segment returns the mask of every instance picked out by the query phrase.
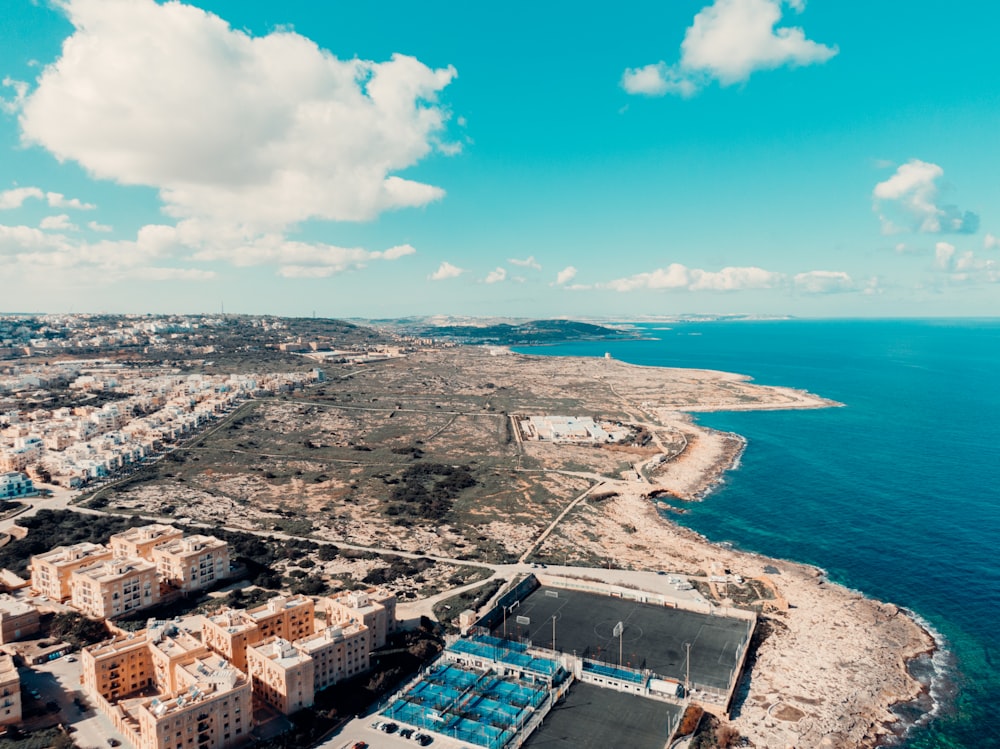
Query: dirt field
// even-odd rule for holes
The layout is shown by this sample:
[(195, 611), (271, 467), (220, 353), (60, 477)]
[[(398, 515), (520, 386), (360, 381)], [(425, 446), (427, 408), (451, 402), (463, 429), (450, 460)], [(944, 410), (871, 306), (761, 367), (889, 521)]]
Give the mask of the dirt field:
[[(509, 354), (494, 356), (485, 349), (466, 347), (419, 353), (366, 366), (329, 365), (326, 380), (294, 398), (282, 397), (251, 402), (222, 424), (106, 494), (110, 507), (257, 530), (272, 530), (342, 542), (466, 559), (509, 561), (517, 558), (566, 505), (598, 481), (622, 480), (655, 485), (677, 496), (695, 496), (703, 487), (705, 463), (716, 459), (720, 440), (673, 409), (697, 404), (701, 408), (794, 407), (824, 404), (819, 399), (794, 391), (756, 386), (736, 376), (717, 372), (636, 367), (612, 360), (547, 358)], [(555, 444), (543, 441), (521, 442), (511, 416), (536, 414), (583, 415), (630, 424), (642, 439), (623, 444)]]

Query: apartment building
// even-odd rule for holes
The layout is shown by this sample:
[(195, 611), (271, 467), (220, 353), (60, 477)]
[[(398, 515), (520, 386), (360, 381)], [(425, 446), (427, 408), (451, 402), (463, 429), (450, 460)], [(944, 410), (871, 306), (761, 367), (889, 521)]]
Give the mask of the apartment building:
[(312, 705), (314, 700), (314, 663), (312, 658), (284, 638), (272, 637), (247, 648), (246, 654), (253, 692), (256, 696), (287, 715)]
[(157, 545), (151, 550), (152, 556), (161, 577), (167, 583), (185, 592), (193, 592), (210, 586), (219, 580), (225, 579), (229, 574), (230, 563), (228, 543), (208, 535), (194, 535)]
[(26, 475), (17, 471), (11, 471), (9, 472), (0, 474), (0, 499), (13, 499), (33, 495), (35, 492), (32, 480)]
[(321, 605), (327, 613), (327, 622), (331, 624), (353, 622), (363, 625), (369, 629), (370, 649), (376, 649), (384, 646), (388, 636), (397, 630), (396, 611), (396, 597), (387, 591), (376, 589), (370, 589), (365, 591), (346, 591), (321, 600)]
[(36, 608), (23, 602), (17, 600), (9, 594), (0, 594), (0, 645), (20, 640), (38, 632), (39, 628), (39, 615)]
[(328, 626), (311, 636), (296, 640), (293, 644), (296, 649), (312, 659), (314, 673), (314, 691), (320, 691), (344, 679), (366, 671), (370, 668), (370, 631), (365, 625), (354, 622), (350, 622), (339, 625)]
[(153, 562), (152, 549), (161, 544), (180, 540), (183, 536), (183, 531), (166, 524), (151, 524), (145, 526), (130, 528), (120, 533), (112, 535), (109, 540), (109, 544), (116, 557), (139, 557)]
[(46, 553), (32, 556), (30, 565), (31, 573), (31, 587), (34, 594), (44, 596), (55, 601), (64, 602), (70, 599), (71, 595), (70, 579), (72, 572), (95, 563), (112, 559), (114, 554), (107, 547), (89, 542), (84, 542), (73, 545), (57, 547)]
[(70, 575), (71, 605), (85, 615), (100, 619), (111, 619), (158, 604), (160, 600), (160, 590), (156, 565), (152, 562), (138, 557), (124, 558), (119, 557), (103, 561), (74, 570)]
[(154, 684), (152, 662), (148, 647), (146, 631), (118, 636), (109, 641), (82, 650), (80, 658), (83, 684), (88, 693), (110, 703), (115, 703), (122, 697), (138, 692)]
[(7, 654), (0, 654), (0, 726), (20, 724), (22, 715), (22, 708), (19, 675), (12, 656)]
[(207, 659), (213, 656), (211, 651), (194, 635), (169, 623), (158, 623), (153, 627), (147, 628), (148, 651), (152, 666), (154, 682), (160, 691), (171, 693), (182, 689), (187, 686), (184, 674), (177, 668), (196, 659)]
[(314, 628), (314, 602), (305, 596), (279, 597), (271, 599), (263, 605), (250, 610), (228, 608), (204, 619), (202, 638), (207, 646), (230, 661), (237, 668), (246, 671), (248, 667), (246, 657), (247, 648), (270, 637), (278, 637), (291, 641), (313, 634)]
[[(225, 749), (246, 742), (252, 727), (251, 681), (245, 675), (207, 650), (195, 637), (170, 623), (160, 623), (154, 627), (85, 649), (81, 658), (84, 685), (93, 700), (136, 749)], [(150, 687), (158, 692), (154, 697), (148, 693)]]

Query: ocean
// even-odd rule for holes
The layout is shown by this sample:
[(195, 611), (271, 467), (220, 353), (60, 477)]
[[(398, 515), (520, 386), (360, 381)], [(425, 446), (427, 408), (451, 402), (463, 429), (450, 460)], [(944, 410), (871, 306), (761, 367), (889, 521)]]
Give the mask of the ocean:
[(934, 659), (912, 664), (912, 672), (929, 686), (935, 701), (898, 708), (909, 729), (899, 745), (915, 749), (1000, 746), (996, 709), (1000, 700), (1000, 388), (1000, 320), (918, 320), (754, 321), (646, 324), (635, 326), (648, 340), (570, 343), (541, 347), (518, 347), (525, 354), (611, 356), (635, 364), (716, 369), (749, 375), (759, 384), (797, 387), (846, 404), (843, 408), (797, 411), (696, 414), (698, 423), (743, 435), (749, 442), (739, 465), (715, 491), (674, 519), (712, 540), (770, 556), (810, 563), (826, 570), (830, 579), (913, 612), (941, 638), (944, 647)]

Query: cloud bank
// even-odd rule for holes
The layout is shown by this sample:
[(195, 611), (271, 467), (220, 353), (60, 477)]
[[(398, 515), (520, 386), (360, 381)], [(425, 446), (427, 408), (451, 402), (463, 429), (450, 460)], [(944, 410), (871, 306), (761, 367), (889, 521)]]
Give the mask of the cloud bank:
[[(157, 189), (166, 215), (175, 219), (174, 248), (198, 259), (222, 259), (240, 265), (279, 261), (284, 277), (322, 277), (373, 259), (394, 259), (404, 255), (350, 250), (318, 242), (306, 247), (285, 237), (305, 221), (366, 221), (385, 211), (426, 205), (444, 196), (443, 189), (396, 175), (434, 152), (455, 152), (443, 138), (450, 113), (438, 103), (438, 94), (457, 76), (453, 67), (433, 69), (412, 57), (395, 53), (388, 61), (340, 60), (301, 35), (283, 29), (258, 38), (234, 29), (216, 15), (179, 2), (160, 4), (152, 0), (64, 0), (58, 4), (74, 27), (57, 60), (45, 67), (31, 91), (18, 88), (17, 106), (23, 143), (42, 147), (62, 161), (76, 162), (95, 178)], [(47, 199), (54, 208), (90, 208), (33, 187), (0, 192), (0, 208), (18, 206), (28, 199)], [(308, 257), (306, 266), (288, 258)]]

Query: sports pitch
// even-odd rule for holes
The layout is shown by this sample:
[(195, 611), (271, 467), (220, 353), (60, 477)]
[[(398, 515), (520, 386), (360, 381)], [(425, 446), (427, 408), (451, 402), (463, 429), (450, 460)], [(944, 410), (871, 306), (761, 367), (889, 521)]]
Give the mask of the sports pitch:
[(626, 746), (630, 749), (663, 749), (674, 723), (679, 719), (682, 708), (671, 704), (601, 688), (589, 684), (575, 683), (564, 701), (553, 708), (540, 727), (525, 743), (525, 749), (543, 749), (554, 746), (572, 747), (578, 749)]
[[(655, 674), (684, 683), (687, 670), (686, 645), (690, 643), (690, 681), (694, 685), (727, 691), (734, 670), (738, 666), (751, 622), (630, 601), (619, 598), (559, 588), (541, 587), (530, 594), (506, 615), (506, 626), (501, 620), (492, 631), (492, 635), (514, 639), (528, 639), (537, 647), (553, 649), (553, 617), (555, 621), (555, 649), (615, 665), (620, 665), (636, 669), (647, 669)], [(614, 634), (618, 621), (623, 623), (621, 638)]]

